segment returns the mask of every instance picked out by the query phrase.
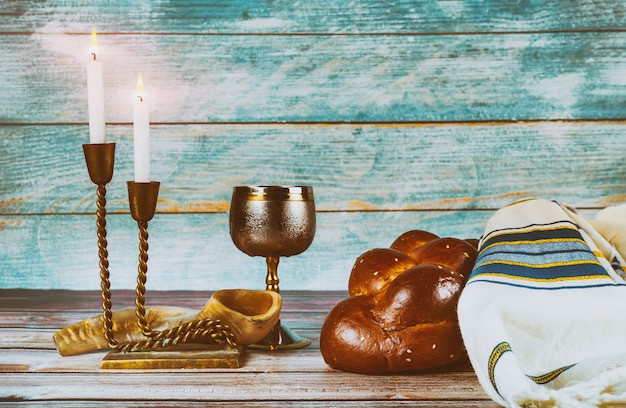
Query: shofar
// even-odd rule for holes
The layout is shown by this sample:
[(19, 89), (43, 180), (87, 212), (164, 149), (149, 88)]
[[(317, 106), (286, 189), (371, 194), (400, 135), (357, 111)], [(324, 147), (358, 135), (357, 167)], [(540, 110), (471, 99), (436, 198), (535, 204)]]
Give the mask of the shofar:
[[(216, 291), (200, 311), (180, 307), (160, 306), (146, 308), (146, 319), (152, 330), (159, 331), (169, 329), (193, 320), (210, 318), (229, 326), (235, 337), (237, 344), (244, 346), (258, 342), (268, 334), (278, 322), (282, 303), (280, 295), (274, 291), (256, 290), (233, 289)], [(69, 326), (54, 334), (53, 339), (61, 356), (70, 356), (109, 347), (103, 333), (103, 316), (97, 316)], [(146, 340), (138, 326), (134, 307), (113, 312), (112, 317), (114, 338), (121, 343)]]

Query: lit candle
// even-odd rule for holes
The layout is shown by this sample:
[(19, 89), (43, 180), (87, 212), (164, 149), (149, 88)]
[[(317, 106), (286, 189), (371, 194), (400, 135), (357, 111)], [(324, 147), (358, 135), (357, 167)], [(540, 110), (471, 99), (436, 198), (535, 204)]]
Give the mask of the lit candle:
[(134, 131), (134, 160), (135, 182), (150, 182), (150, 148), (149, 125), (149, 116), (148, 105), (144, 97), (142, 76), (139, 73), (137, 84), (137, 98), (134, 104), (133, 129)]
[(103, 66), (101, 62), (97, 60), (96, 56), (97, 50), (97, 45), (96, 32), (94, 27), (91, 37), (91, 60), (87, 65), (88, 97), (89, 130), (90, 134), (90, 143), (105, 143), (105, 138), (104, 98), (103, 71)]

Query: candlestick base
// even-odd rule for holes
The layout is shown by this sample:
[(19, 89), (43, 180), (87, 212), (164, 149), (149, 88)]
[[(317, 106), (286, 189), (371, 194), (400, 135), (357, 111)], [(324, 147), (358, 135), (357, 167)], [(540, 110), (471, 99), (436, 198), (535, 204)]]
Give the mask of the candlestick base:
[(127, 353), (115, 351), (108, 353), (101, 363), (99, 368), (106, 369), (135, 369), (139, 370), (156, 369), (194, 369), (217, 368), (238, 368), (242, 367), (246, 351), (245, 347), (225, 347), (221, 345), (185, 343), (163, 349), (146, 351), (128, 352)]

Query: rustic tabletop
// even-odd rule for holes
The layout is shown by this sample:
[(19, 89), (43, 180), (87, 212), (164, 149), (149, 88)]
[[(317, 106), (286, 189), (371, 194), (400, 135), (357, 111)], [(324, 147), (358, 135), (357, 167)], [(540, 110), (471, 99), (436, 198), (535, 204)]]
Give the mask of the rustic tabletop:
[[(26, 401), (35, 406), (43, 405), (100, 407), (105, 406), (230, 406), (247, 407), (296, 405), (310, 407), (344, 406), (373, 407), (399, 406), (476, 407), (495, 407), (482, 390), (469, 364), (463, 364), (437, 371), (399, 375), (369, 376), (336, 371), (326, 366), (319, 349), (319, 334), (324, 318), (333, 305), (347, 295), (342, 292), (283, 292), (284, 303), (281, 317), (284, 323), (313, 342), (305, 349), (276, 352), (249, 350), (242, 367), (229, 369), (127, 370), (105, 370), (98, 368), (107, 351), (68, 357), (59, 356), (51, 337), (59, 329), (80, 320), (99, 314), (99, 292), (20, 290), (0, 290), (0, 401), (5, 404), (18, 406)], [(200, 309), (208, 299), (211, 292), (148, 292), (147, 303), (180, 306)], [(114, 309), (133, 306), (133, 291), (114, 292)]]

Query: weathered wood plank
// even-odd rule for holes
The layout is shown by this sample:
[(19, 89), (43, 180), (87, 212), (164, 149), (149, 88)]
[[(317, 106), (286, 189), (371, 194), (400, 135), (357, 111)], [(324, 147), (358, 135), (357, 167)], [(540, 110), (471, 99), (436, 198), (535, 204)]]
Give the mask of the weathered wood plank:
[[(387, 246), (404, 231), (415, 228), (429, 230), (442, 236), (479, 237), (491, 212), (484, 211), (445, 212), (320, 213), (316, 239), (309, 249), (300, 256), (282, 259), (279, 271), (282, 290), (346, 290), (349, 274), (355, 259), (368, 249)], [(148, 281), (148, 290), (186, 290), (192, 288), (214, 290), (237, 287), (264, 289), (265, 265), (261, 258), (251, 258), (239, 252), (230, 241), (226, 214), (181, 214), (158, 217), (151, 223), (150, 255)], [(99, 280), (95, 225), (93, 217), (77, 216), (36, 216), (16, 217), (0, 217), (0, 263), (1, 267), (0, 288), (87, 289), (99, 289)], [(111, 215), (108, 219), (111, 280), (114, 289), (134, 289), (136, 276), (136, 226), (126, 215)]]
[[(99, 370), (100, 363), (109, 351), (105, 350), (76, 356), (64, 357), (60, 356), (56, 350), (33, 350), (21, 349), (0, 350), (0, 373), (64, 373), (68, 372), (81, 373), (92, 373)], [(277, 358), (276, 353), (254, 350), (247, 350), (245, 363), (242, 367), (229, 369), (223, 368), (210, 370), (206, 369), (193, 370), (199, 373), (252, 373), (275, 372), (323, 372), (329, 370), (321, 355), (318, 348), (308, 348), (295, 351), (290, 351)], [(462, 370), (472, 372), (468, 365), (464, 365)], [(179, 369), (159, 370), (160, 371), (179, 372)]]
[[(385, 407), (389, 406), (494, 407), (482, 390), (470, 365), (466, 362), (432, 371), (406, 373), (402, 375), (366, 376), (333, 370), (326, 365), (319, 351), (318, 341), (305, 349), (277, 352), (250, 350), (244, 366), (237, 369), (156, 370), (133, 371), (119, 370), (99, 370), (99, 364), (106, 351), (102, 351), (73, 357), (61, 357), (48, 345), (40, 345), (39, 337), (46, 332), (37, 318), (45, 307), (50, 314), (68, 314), (73, 311), (68, 307), (74, 303), (78, 308), (92, 308), (97, 292), (44, 291), (22, 290), (0, 290), (0, 318), (19, 310), (26, 320), (33, 320), (32, 329), (12, 329), (0, 328), (0, 338), (4, 342), (13, 337), (14, 346), (0, 347), (0, 399), (5, 406), (19, 403), (37, 406), (41, 403), (76, 406), (85, 401), (82, 406), (94, 407), (110, 405), (121, 406), (140, 406), (148, 400), (152, 406), (192, 406), (209, 403), (213, 406), (287, 406), (294, 405), (306, 407), (337, 406)], [(345, 292), (288, 292), (283, 294), (287, 304), (301, 300), (314, 308), (327, 310), (330, 304), (344, 296)], [(178, 304), (190, 300), (200, 303), (209, 293), (200, 291), (184, 292), (155, 292), (155, 297), (162, 300), (171, 300)], [(309, 321), (315, 332), (319, 333), (320, 322)], [(118, 292), (121, 298), (131, 298), (132, 292)], [(302, 310), (295, 313), (306, 320), (307, 316)], [(312, 330), (302, 333), (316, 337)]]
[[(362, 253), (371, 248), (390, 245), (396, 237), (405, 231), (416, 228), (429, 230), (442, 236), (475, 237), (480, 236), (491, 211), (437, 211), (401, 212), (357, 212), (319, 213), (315, 240), (309, 249), (301, 255), (282, 259), (279, 267), (280, 287), (285, 290), (346, 290), (349, 274), (355, 259)], [(192, 289), (213, 290), (237, 287), (260, 289), (265, 288), (265, 262), (260, 258), (252, 258), (238, 251), (230, 239), (227, 213), (184, 213), (157, 215), (150, 223), (148, 290), (181, 290)], [(74, 215), (53, 216), (45, 215), (27, 216), (0, 216), (0, 288), (99, 289), (96, 228), (94, 216)], [(110, 214), (107, 218), (109, 256), (112, 287), (116, 289), (135, 289), (138, 236), (137, 224), (127, 214)]]
[[(131, 100), (138, 72), (142, 71), (153, 122), (355, 122), (458, 121), (551, 119), (623, 119), (626, 96), (622, 91), (626, 32), (592, 32), (527, 33), (498, 35), (465, 34), (451, 35), (360, 35), (356, 36), (264, 35), (260, 36), (123, 34), (106, 36), (101, 40), (98, 56), (105, 66), (106, 116), (108, 122), (126, 123), (132, 120)], [(84, 123), (87, 119), (86, 76), (85, 63), (89, 56), (87, 35), (58, 34), (0, 35), (0, 46), (2, 50), (0, 88), (7, 97), (0, 99), (0, 123)]]
[[(415, 408), (426, 407), (449, 408), (499, 408), (498, 404), (489, 400), (464, 400), (413, 401), (389, 400), (363, 401), (347, 401), (343, 400), (331, 401), (265, 401), (261, 402), (249, 401), (210, 401), (211, 407), (263, 408), (282, 408), (292, 406), (311, 408), (343, 407), (348, 408), (377, 408), (410, 407)], [(91, 401), (45, 400), (47, 401), (28, 401), (27, 406), (33, 408), (55, 406), (62, 406), (66, 408), (92, 408), (111, 407), (111, 402)], [(200, 407), (204, 408), (208, 405), (206, 401), (160, 401), (158, 406), (162, 408), (168, 407), (173, 408), (191, 408)], [(154, 402), (134, 401), (115, 401), (115, 408), (154, 408)], [(3, 401), (3, 407), (24, 407), (24, 402), (15, 402)]]
[[(101, 297), (100, 291), (36, 290), (5, 290), (0, 291), (0, 328), (6, 329), (0, 339), (0, 348), (10, 348), (18, 344), (24, 348), (38, 348), (49, 349), (54, 347), (51, 341), (52, 335), (57, 330), (85, 319), (102, 314)], [(305, 290), (287, 291), (281, 291), (282, 302), (281, 319), (288, 326), (312, 341), (311, 349), (319, 346), (319, 332), (328, 312), (340, 301), (348, 296), (347, 291), (309, 291)], [(186, 291), (150, 291), (146, 295), (146, 306), (166, 305), (199, 310), (206, 304), (213, 292)], [(112, 292), (113, 310), (135, 307), (135, 291), (117, 290)]]
[[(55, 350), (54, 344), (50, 341), (52, 337), (59, 329), (45, 329), (23, 328), (7, 328), (5, 324), (0, 324), (2, 335), (0, 338), (0, 349), (5, 350), (12, 349), (19, 345), (20, 349), (33, 350)], [(0, 319), (4, 320), (5, 316), (4, 313), (0, 315)]]
[[(625, 169), (623, 163), (626, 142), (624, 122), (539, 122), (533, 123), (478, 124), (470, 126), (450, 124), (412, 125), (349, 124), (327, 125), (224, 125), (156, 125), (152, 127), (152, 179), (161, 181), (159, 213), (197, 212), (228, 212), (232, 186), (239, 184), (309, 184), (315, 187), (317, 211), (496, 209), (522, 197), (535, 196), (559, 200), (576, 206), (601, 208), (626, 201)], [(95, 187), (88, 178), (81, 145), (88, 142), (87, 126), (0, 126), (0, 214), (81, 213), (93, 214), (95, 210)], [(110, 126), (108, 140), (116, 143), (116, 166), (113, 180), (107, 187), (108, 212), (128, 212), (126, 181), (133, 178), (132, 126)], [(462, 229), (458, 233), (475, 232)]]
[[(355, 259), (368, 249), (389, 246), (398, 235), (410, 229), (424, 229), (442, 236), (469, 238), (480, 236), (492, 211), (466, 211), (448, 212), (428, 211), (413, 212), (322, 213), (318, 215), (318, 227), (315, 240), (309, 249), (299, 256), (282, 259), (279, 269), (280, 287), (284, 290), (346, 290), (350, 271)], [(229, 236), (227, 214), (173, 214), (155, 217), (150, 226), (150, 240), (148, 290), (184, 290), (193, 289), (214, 290), (232, 288), (264, 289), (265, 263), (261, 258), (251, 258), (237, 251)], [(85, 216), (0, 216), (0, 288), (15, 288), (93, 290), (100, 287), (97, 255), (95, 217)], [(114, 289), (135, 289), (138, 250), (135, 246), (138, 242), (136, 226), (127, 215), (109, 215), (108, 220), (109, 257), (112, 285)]]
[(385, 1), (367, 0), (336, 2), (313, 0), (290, 3), (270, 1), (231, 0), (227, 2), (209, 2), (198, 0), (172, 3), (160, 2), (138, 6), (125, 0), (107, 1), (91, 1), (78, 7), (72, 1), (60, 0), (41, 2), (33, 0), (5, 3), (0, 4), (0, 30), (7, 32), (27, 31), (61, 32), (89, 31), (93, 25), (104, 31), (120, 32), (207, 33), (254, 33), (258, 32), (289, 33), (311, 33), (324, 32), (356, 34), (366, 32), (459, 32), (492, 31), (567, 30), (585, 30), (601, 28), (622, 28), (626, 26), (624, 3), (618, 0), (584, 0), (560, 2), (546, 1), (521, 2), (514, 0), (490, 1), (472, 1), (419, 2), (404, 0)]
[[(0, 328), (28, 328), (59, 329), (95, 316), (100, 316), (102, 311), (95, 310), (91, 312), (69, 312), (61, 313), (57, 312), (41, 311), (34, 315), (32, 314), (26, 316), (21, 312), (6, 312), (0, 315)], [(290, 310), (285, 308), (281, 312), (281, 321), (287, 326), (294, 330), (310, 333), (313, 337), (309, 339), (316, 343), (319, 336), (314, 332), (320, 329), (328, 311), (320, 312), (306, 312), (295, 310)], [(116, 310), (125, 308), (134, 309), (134, 304), (123, 304), (113, 297), (113, 310)], [(168, 304), (150, 302), (151, 293), (147, 293), (148, 303), (147, 307), (159, 305), (171, 306)], [(100, 295), (94, 292), (94, 298), (99, 298)], [(45, 348), (49, 348), (53, 343), (49, 343)], [(186, 307), (186, 304), (181, 304), (180, 307)]]
[[(53, 310), (58, 313), (73, 312), (97, 313), (101, 311), (101, 303), (99, 291), (54, 290), (8, 289), (1, 289), (0, 294), (0, 308), (3, 312), (46, 311)], [(301, 290), (293, 291), (285, 290), (281, 291), (283, 311), (312, 313), (319, 312), (326, 313), (339, 301), (347, 296), (347, 287), (343, 290), (335, 291), (313, 291)], [(151, 291), (149, 297), (154, 304), (158, 304), (199, 309), (205, 305), (214, 292), (188, 289), (180, 291), (171, 290), (159, 291)], [(134, 290), (113, 290), (112, 294), (116, 301), (133, 307), (136, 295)]]
[[(61, 357), (55, 349), (48, 350), (21, 348), (0, 349), (0, 373), (56, 373), (61, 374), (69, 372), (76, 373), (98, 372), (100, 363), (109, 351), (105, 350), (68, 357)], [(247, 350), (245, 364), (239, 368), (199, 369), (193, 369), (198, 373), (256, 373), (279, 372), (308, 372), (315, 373), (333, 371), (324, 361), (319, 349), (319, 343), (299, 350), (283, 351), (279, 353), (259, 350)], [(427, 372), (448, 373), (474, 373), (468, 360)], [(159, 372), (180, 372), (180, 369), (160, 369)], [(425, 374), (425, 371), (408, 374)], [(7, 329), (2, 329), (1, 333), (5, 333)]]
[[(61, 328), (102, 313), (100, 295), (100, 291), (77, 291), (59, 290), (51, 291), (29, 290), (5, 290), (0, 290), (0, 349), (12, 349), (19, 345), (20, 349), (55, 350), (52, 340), (52, 335)], [(281, 316), (283, 323), (313, 342), (305, 351), (319, 349), (319, 332), (328, 312), (340, 301), (349, 295), (344, 291), (281, 291), (283, 304)], [(211, 291), (149, 291), (146, 296), (146, 306), (167, 305), (200, 310), (211, 296)], [(115, 290), (112, 295), (113, 310), (134, 307), (135, 291)], [(0, 356), (0, 364), (7, 361)]]
[(263, 375), (240, 373), (204, 376), (191, 372), (181, 372), (176, 375), (176, 381), (172, 382), (171, 373), (144, 372), (140, 376), (133, 373), (117, 373), (113, 376), (105, 374), (65, 373), (60, 377), (55, 374), (37, 373), (0, 375), (0, 395), (5, 395), (15, 400), (80, 399), (116, 400), (127, 401), (141, 400), (162, 401), (182, 399), (213, 401), (271, 401), (284, 400), (288, 401), (311, 400), (320, 401), (349, 399), (353, 401), (379, 399), (403, 399), (422, 400), (487, 399), (473, 372), (449, 373), (431, 373), (427, 375), (387, 376), (382, 382), (380, 376), (368, 376), (330, 371), (326, 372), (291, 372), (280, 375)]
[[(18, 320), (13, 313), (8, 315), (0, 314), (0, 324), (2, 336), (0, 336), (0, 350), (4, 350), (15, 358), (23, 358), (16, 356), (16, 346), (21, 350), (36, 350), (33, 355), (38, 355), (38, 351), (54, 351), (55, 359), (58, 355), (52, 337), (57, 331), (66, 326), (81, 320), (76, 318), (77, 314), (67, 314), (61, 313), (61, 316), (41, 321), (45, 319), (34, 318), (41, 323), (40, 327), (53, 326), (48, 323), (54, 323), (55, 328), (32, 328), (32, 322), (26, 324), (24, 317)], [(327, 314), (320, 314), (317, 319), (311, 319), (312, 323), (308, 322), (296, 321), (290, 317), (297, 317), (295, 313), (291, 312), (285, 312), (284, 315), (290, 320), (285, 322), (291, 329), (296, 330), (299, 335), (311, 340), (311, 345), (307, 347), (306, 352), (313, 350), (319, 350), (319, 338), (321, 325)], [(97, 312), (90, 314), (83, 313), (82, 316), (87, 318), (97, 314)], [(16, 326), (20, 325), (25, 326), (20, 328), (7, 328), (9, 322), (11, 326)], [(36, 312), (28, 316), (32, 319)], [(34, 357), (39, 361), (44, 361), (39, 357)], [(0, 364), (7, 363), (4, 358)], [(311, 326), (308, 328), (303, 328), (299, 326)], [(41, 317), (53, 317), (49, 315)], [(298, 320), (302, 320), (301, 316)]]
[[(0, 290), (0, 318), (17, 311), (33, 323), (31, 329), (12, 329), (0, 328), (0, 342), (9, 342), (12, 337), (14, 345), (0, 346), (0, 399), (4, 405), (21, 402), (36, 406), (40, 403), (52, 403), (70, 407), (84, 401), (88, 407), (104, 406), (105, 401), (116, 406), (129, 406), (149, 401), (152, 406), (195, 406), (196, 402), (215, 406), (284, 406), (296, 405), (305, 407), (342, 406), (384, 407), (389, 406), (494, 407), (481, 388), (470, 365), (466, 362), (433, 371), (407, 373), (402, 375), (366, 376), (332, 370), (323, 361), (317, 341), (305, 349), (279, 352), (269, 352), (250, 350), (244, 366), (238, 369), (156, 370), (130, 372), (123, 370), (99, 370), (99, 363), (106, 352), (102, 351), (73, 357), (61, 357), (48, 345), (41, 345), (38, 338), (46, 332), (37, 318), (45, 307), (50, 314), (66, 315), (72, 313), (71, 304), (80, 309), (95, 308), (96, 292), (12, 290)], [(299, 301), (314, 309), (329, 310), (331, 304), (345, 296), (345, 292), (284, 292), (286, 305)], [(155, 298), (180, 304), (191, 300), (199, 305), (210, 292), (186, 291), (182, 292), (155, 292)], [(313, 338), (319, 333), (320, 323), (309, 321), (316, 329), (302, 333)], [(132, 292), (124, 291), (116, 293), (123, 299), (132, 299)], [(306, 320), (308, 316), (300, 309), (295, 314)]]

